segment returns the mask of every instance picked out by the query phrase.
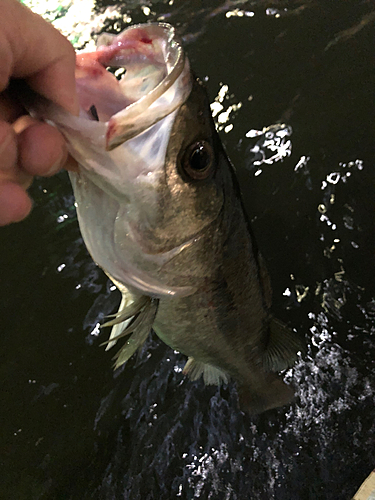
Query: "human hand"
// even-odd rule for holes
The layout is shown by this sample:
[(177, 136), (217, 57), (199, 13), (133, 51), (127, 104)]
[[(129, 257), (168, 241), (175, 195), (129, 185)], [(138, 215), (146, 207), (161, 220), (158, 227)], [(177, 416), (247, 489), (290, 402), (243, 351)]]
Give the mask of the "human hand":
[(75, 54), (71, 43), (51, 25), (16, 0), (0, 0), (0, 11), (7, 14), (0, 16), (0, 191), (0, 226), (24, 219), (30, 212), (32, 203), (26, 191), (35, 175), (48, 176), (55, 174), (66, 164), (68, 154), (63, 137), (54, 127), (25, 116), (19, 117), (23, 110), (10, 97), (6, 90), (11, 78), (23, 78), (36, 91), (74, 114), (78, 114), (79, 109), (75, 86)]

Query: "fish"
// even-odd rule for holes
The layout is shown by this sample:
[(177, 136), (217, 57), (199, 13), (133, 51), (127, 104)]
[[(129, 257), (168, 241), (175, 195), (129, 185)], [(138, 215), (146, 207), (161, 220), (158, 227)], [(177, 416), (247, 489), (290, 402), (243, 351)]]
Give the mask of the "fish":
[(164, 343), (188, 357), (183, 371), (193, 382), (202, 377), (206, 385), (216, 385), (236, 381), (240, 408), (251, 415), (291, 403), (295, 391), (283, 381), (279, 373), (293, 365), (302, 349), (301, 339), (296, 332), (274, 317), (271, 311), (272, 289), (265, 263), (260, 253), (244, 208), (236, 175), (215, 128), (205, 87), (193, 72), (174, 28), (166, 22), (132, 25), (117, 35), (103, 34), (98, 37), (96, 51), (77, 53), (76, 80), (81, 112), (76, 118), (46, 99), (32, 106), (34, 115), (53, 124), (64, 134), (70, 153), (78, 163), (78, 171), (69, 173), (75, 197), (79, 226), (89, 253), (122, 293), (120, 308), (102, 327), (112, 326), (106, 349), (123, 343), (115, 357), (115, 368), (121, 366), (143, 345), (152, 329)]

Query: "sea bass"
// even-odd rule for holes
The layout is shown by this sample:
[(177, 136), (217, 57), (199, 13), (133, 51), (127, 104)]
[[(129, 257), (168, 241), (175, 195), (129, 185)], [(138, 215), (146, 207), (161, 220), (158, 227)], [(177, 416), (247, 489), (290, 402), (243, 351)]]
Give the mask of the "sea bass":
[(294, 391), (275, 373), (292, 365), (302, 345), (298, 336), (273, 317), (270, 311), (272, 291), (268, 275), (245, 215), (235, 174), (215, 129), (205, 88), (190, 70), (189, 63), (171, 25), (159, 23), (131, 26), (118, 35), (100, 35), (96, 53), (78, 53), (76, 75), (81, 114), (76, 118), (51, 103), (35, 106), (37, 116), (50, 120), (66, 137), (70, 152), (79, 164), (79, 171), (70, 173), (82, 236), (93, 259), (113, 281), (123, 294), (119, 312), (103, 326), (113, 326), (107, 349), (125, 338), (125, 343), (116, 357), (116, 368), (125, 362), (145, 341), (151, 329), (170, 347), (188, 356), (184, 371), (193, 381), (202, 376), (206, 384), (219, 384), (232, 378), (237, 381), (241, 409), (253, 414), (289, 403)]

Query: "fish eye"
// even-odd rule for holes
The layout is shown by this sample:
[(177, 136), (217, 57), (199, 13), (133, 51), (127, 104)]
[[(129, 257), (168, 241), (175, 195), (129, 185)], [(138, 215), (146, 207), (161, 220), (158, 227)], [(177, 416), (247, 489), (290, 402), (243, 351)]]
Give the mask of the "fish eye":
[(189, 146), (185, 152), (182, 162), (183, 169), (190, 178), (200, 180), (206, 179), (212, 172), (214, 168), (214, 153), (210, 144), (206, 141), (202, 140), (194, 143)]

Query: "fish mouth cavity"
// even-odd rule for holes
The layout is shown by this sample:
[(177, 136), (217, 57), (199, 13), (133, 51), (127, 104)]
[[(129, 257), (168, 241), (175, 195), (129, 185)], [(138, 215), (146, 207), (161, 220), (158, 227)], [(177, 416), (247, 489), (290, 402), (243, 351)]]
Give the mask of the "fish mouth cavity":
[[(145, 25), (135, 25), (128, 28), (118, 35), (103, 34), (98, 37), (96, 53), (81, 53), (77, 55), (77, 69), (76, 74), (78, 94), (87, 119), (107, 122), (106, 149), (110, 151), (126, 141), (136, 136), (174, 111), (184, 103), (190, 93), (192, 84), (189, 63), (171, 25), (164, 23), (152, 23)], [(122, 79), (115, 82), (115, 76), (105, 69), (109, 68), (123, 70)], [(89, 92), (93, 102), (87, 102)], [(87, 77), (92, 78), (89, 83)]]

